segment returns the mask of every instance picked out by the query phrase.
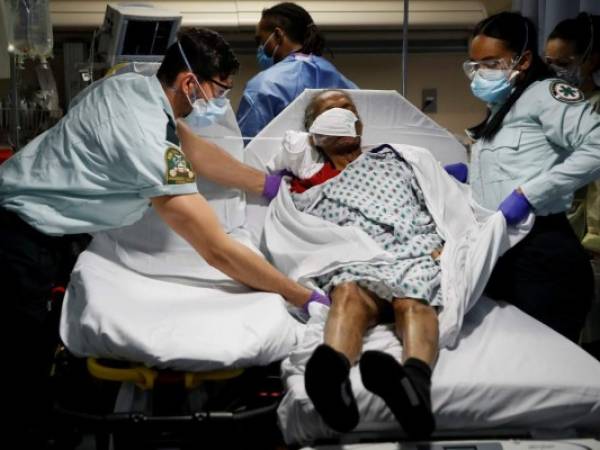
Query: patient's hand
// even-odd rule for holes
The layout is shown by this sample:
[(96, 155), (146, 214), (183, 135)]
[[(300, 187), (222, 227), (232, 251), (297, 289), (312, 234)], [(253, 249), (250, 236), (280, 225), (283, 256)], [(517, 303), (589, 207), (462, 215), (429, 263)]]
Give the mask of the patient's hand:
[(436, 249), (431, 253), (431, 257), (435, 260), (437, 261), (440, 258), (443, 251), (443, 247)]

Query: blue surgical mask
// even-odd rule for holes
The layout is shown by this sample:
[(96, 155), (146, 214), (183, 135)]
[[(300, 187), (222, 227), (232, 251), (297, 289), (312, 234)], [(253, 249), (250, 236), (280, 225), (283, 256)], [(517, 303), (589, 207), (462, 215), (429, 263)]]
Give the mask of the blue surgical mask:
[(202, 128), (210, 126), (218, 121), (226, 114), (229, 107), (229, 100), (226, 98), (215, 98), (208, 101), (200, 98), (192, 102), (192, 112), (186, 116), (185, 120), (192, 128)]
[(269, 68), (275, 64), (274, 56), (278, 48), (278, 46), (275, 47), (270, 57), (267, 55), (264, 49), (266, 45), (273, 36), (274, 32), (272, 32), (264, 43), (264, 44), (258, 46), (256, 55), (259, 66), (261, 70), (265, 70)]
[(509, 77), (507, 71), (503, 70), (498, 70), (497, 76), (491, 77), (489, 75), (489, 69), (488, 71), (488, 76), (484, 77), (477, 71), (474, 76), (470, 86), (472, 92), (476, 97), (489, 104), (501, 104), (510, 96), (513, 85), (511, 81), (515, 77)]
[[(194, 76), (195, 81), (198, 88), (204, 97), (204, 99), (196, 95), (192, 98), (188, 97), (192, 110), (185, 118), (188, 123), (193, 127), (201, 128), (209, 126), (225, 115), (229, 106), (229, 100), (225, 97), (212, 98), (206, 101), (207, 96), (196, 77)], [(179, 42), (177, 42), (184, 61), (190, 72), (193, 72), (186, 56)]]

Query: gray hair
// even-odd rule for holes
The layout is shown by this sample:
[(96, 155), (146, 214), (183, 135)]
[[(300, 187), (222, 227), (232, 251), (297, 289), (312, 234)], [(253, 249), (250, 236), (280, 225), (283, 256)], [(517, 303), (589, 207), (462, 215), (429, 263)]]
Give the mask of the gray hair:
[(345, 97), (352, 102), (351, 96), (347, 93), (341, 90), (335, 89), (328, 89), (315, 94), (311, 99), (305, 111), (304, 118), (304, 124), (305, 130), (308, 130), (316, 118), (318, 107), (322, 96), (335, 92)]

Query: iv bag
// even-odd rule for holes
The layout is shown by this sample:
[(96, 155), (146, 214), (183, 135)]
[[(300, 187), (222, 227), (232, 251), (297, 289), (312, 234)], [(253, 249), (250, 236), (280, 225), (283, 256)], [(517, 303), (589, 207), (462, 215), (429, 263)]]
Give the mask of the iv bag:
[(50, 19), (49, 0), (10, 0), (9, 41), (9, 50), (19, 55), (31, 57), (38, 57), (43, 61), (52, 55), (53, 41), (52, 25)]

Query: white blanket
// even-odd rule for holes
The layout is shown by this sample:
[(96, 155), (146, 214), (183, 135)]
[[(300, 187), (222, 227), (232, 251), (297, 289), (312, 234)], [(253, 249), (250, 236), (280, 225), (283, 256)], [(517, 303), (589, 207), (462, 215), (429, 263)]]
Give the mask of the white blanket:
[[(301, 325), (289, 315), (284, 301), (279, 295), (255, 291), (241, 285), (206, 264), (192, 251), (179, 253), (179, 259), (173, 253), (166, 259), (178, 263), (171, 270), (181, 269), (180, 277), (148, 275), (140, 272), (152, 258), (132, 258), (132, 254), (124, 253), (114, 236), (101, 234), (96, 236), (90, 247), (81, 255), (73, 271), (61, 318), (61, 337), (71, 352), (79, 356), (92, 356), (140, 362), (152, 367), (191, 371), (202, 371), (267, 364), (284, 358), (297, 341)], [(246, 231), (232, 232), (232, 237), (251, 247)], [(181, 262), (191, 262), (187, 267)]]
[[(440, 348), (454, 345), (465, 314), (480, 297), (498, 258), (523, 238), (532, 227), (534, 215), (517, 227), (507, 227), (503, 214), (483, 209), (472, 201), (469, 187), (457, 182), (445, 172), (429, 151), (422, 148), (406, 145), (393, 145), (394, 149), (412, 166), (430, 212), (436, 224), (438, 232), (445, 242), (441, 260), (443, 305), (439, 315), (440, 335)], [(313, 277), (353, 263), (369, 261), (380, 263), (392, 262), (393, 256), (379, 247), (366, 233), (356, 227), (342, 227), (317, 217), (298, 211), (295, 207), (288, 189), (280, 189), (280, 193), (270, 206), (265, 223), (265, 242), (276, 266), (292, 278), (306, 284)], [(323, 184), (308, 190), (304, 195), (319, 198)], [(319, 342), (304, 343), (294, 353), (314, 348)]]

